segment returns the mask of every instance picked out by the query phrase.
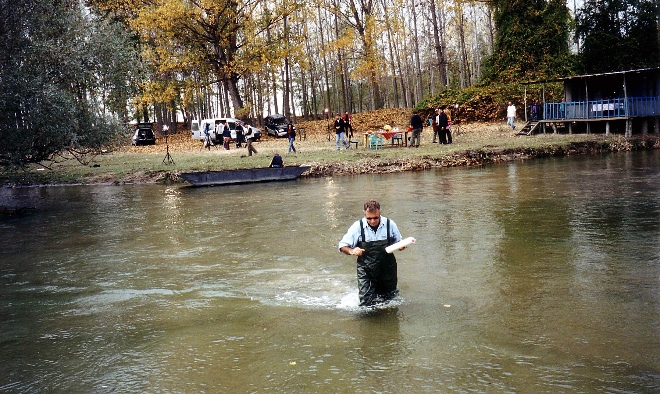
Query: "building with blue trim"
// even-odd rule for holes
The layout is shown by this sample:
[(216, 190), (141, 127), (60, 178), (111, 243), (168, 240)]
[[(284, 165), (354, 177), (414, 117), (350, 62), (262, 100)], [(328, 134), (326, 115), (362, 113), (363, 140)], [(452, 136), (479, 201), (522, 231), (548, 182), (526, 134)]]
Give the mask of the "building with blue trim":
[[(598, 74), (573, 76), (550, 81), (525, 83), (525, 85), (552, 82), (563, 82), (564, 96), (562, 102), (542, 102), (542, 111), (537, 109), (538, 120), (527, 122), (520, 134), (530, 135), (535, 132), (548, 132), (548, 128), (555, 133), (563, 131), (570, 133), (584, 132), (589, 133), (623, 133), (627, 138), (635, 134), (660, 133), (660, 67)], [(525, 121), (527, 118), (528, 105), (526, 105)]]

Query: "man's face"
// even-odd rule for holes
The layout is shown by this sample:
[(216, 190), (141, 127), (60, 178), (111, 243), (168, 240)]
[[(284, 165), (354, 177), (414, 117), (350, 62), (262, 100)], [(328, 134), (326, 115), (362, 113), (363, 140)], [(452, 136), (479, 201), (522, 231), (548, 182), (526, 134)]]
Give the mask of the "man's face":
[(368, 224), (373, 227), (377, 227), (379, 225), (380, 221), (380, 210), (376, 210), (372, 211), (371, 210), (367, 210), (366, 212), (365, 210), (365, 217), (367, 221)]

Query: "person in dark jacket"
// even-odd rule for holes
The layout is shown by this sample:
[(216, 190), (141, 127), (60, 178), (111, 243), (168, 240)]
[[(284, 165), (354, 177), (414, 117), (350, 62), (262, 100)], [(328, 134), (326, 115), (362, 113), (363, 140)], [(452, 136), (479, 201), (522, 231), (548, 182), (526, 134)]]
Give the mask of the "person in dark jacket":
[(424, 123), (422, 119), (417, 112), (414, 112), (410, 120), (410, 125), (412, 129), (412, 133), (410, 143), (410, 147), (419, 147), (421, 139), (421, 135), (423, 128)]
[(335, 123), (334, 121), (334, 126), (336, 134), (336, 147), (339, 151), (341, 147), (340, 142), (344, 145), (347, 150), (350, 146), (345, 137), (345, 129), (346, 125), (344, 120), (339, 113), (337, 113)]
[(438, 123), (440, 143), (443, 144), (447, 144), (448, 142), (448, 125), (449, 127), (447, 114), (444, 112), (444, 108), (441, 108), (438, 117)]
[(241, 122), (237, 122), (235, 131), (236, 133), (236, 146), (237, 148), (241, 148), (243, 143), (245, 142), (244, 132), (245, 132)]
[(225, 123), (224, 126), (222, 134), (223, 140), (223, 145), (226, 150), (230, 150), (231, 132), (228, 123)]
[(296, 154), (296, 150), (294, 145), (296, 134), (295, 128), (294, 128), (293, 124), (289, 123), (287, 127), (287, 136), (289, 143), (289, 148), (288, 153), (291, 153), (292, 150)]
[(273, 157), (269, 166), (269, 167), (274, 168), (280, 168), (284, 166), (282, 157), (278, 154), (280, 153), (275, 153), (274, 157)]

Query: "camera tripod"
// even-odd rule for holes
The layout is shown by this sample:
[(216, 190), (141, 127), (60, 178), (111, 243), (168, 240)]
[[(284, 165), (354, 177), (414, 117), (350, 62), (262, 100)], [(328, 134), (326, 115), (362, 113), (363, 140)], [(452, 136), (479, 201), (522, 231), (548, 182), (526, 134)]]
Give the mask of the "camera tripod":
[(174, 164), (174, 161), (171, 155), (170, 156), (168, 139), (169, 133), (168, 131), (169, 127), (167, 126), (163, 126), (163, 131), (165, 132), (166, 142), (166, 154), (164, 158), (162, 163), (165, 164)]

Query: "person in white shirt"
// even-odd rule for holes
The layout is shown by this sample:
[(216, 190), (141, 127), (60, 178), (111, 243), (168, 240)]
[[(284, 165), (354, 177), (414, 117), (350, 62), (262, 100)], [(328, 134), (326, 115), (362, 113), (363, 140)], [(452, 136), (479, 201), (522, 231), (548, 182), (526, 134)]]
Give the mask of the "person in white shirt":
[(511, 128), (511, 130), (515, 129), (515, 125), (514, 125), (516, 114), (516, 108), (511, 102), (508, 103), (507, 112), (507, 123)]

